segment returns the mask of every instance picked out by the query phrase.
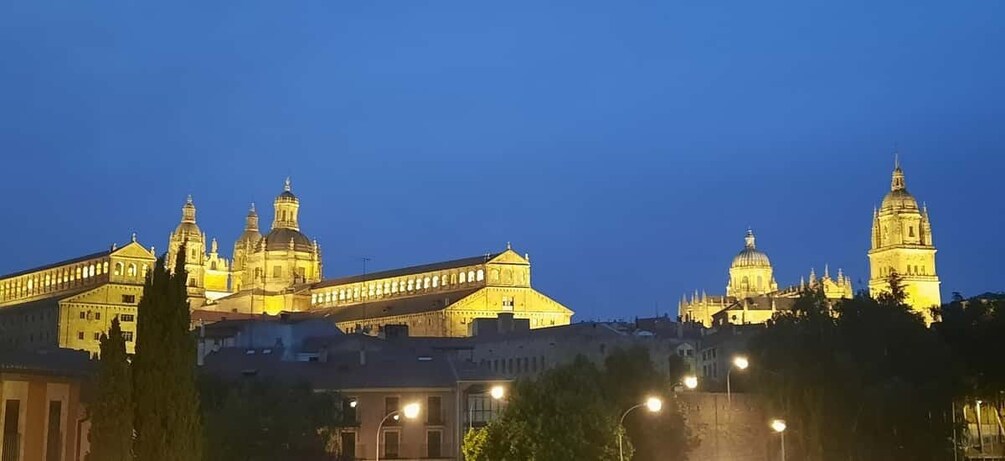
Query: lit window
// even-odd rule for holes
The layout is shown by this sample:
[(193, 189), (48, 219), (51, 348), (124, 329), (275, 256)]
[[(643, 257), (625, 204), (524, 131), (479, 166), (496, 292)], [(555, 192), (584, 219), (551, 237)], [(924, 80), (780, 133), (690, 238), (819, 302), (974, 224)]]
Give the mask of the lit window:
[(375, 293), (376, 293), (377, 296), (382, 296), (383, 292), (383, 285), (381, 284), (377, 284)]
[(134, 263), (130, 263), (128, 267), (128, 271), (127, 275), (130, 277), (135, 277), (137, 274), (137, 267)]
[(409, 280), (407, 285), (407, 289), (409, 292), (413, 290), (414, 286), (414, 282), (413, 280)]
[(439, 276), (433, 276), (432, 281), (432, 286), (433, 288), (437, 288), (439, 285)]
[(89, 274), (91, 277), (95, 276), (95, 266), (96, 265), (92, 264), (88, 267)]
[(466, 278), (464, 272), (461, 272), (459, 278), (459, 283), (465, 283)]
[(312, 294), (311, 300), (311, 304), (313, 305), (317, 304), (317, 296), (316, 294)]
[(82, 271), (80, 267), (77, 267), (75, 270), (76, 279), (80, 279), (82, 276)]
[(398, 291), (398, 281), (393, 281), (391, 287), (392, 285), (391, 292), (393, 293), (397, 293)]
[(345, 299), (346, 293), (344, 289), (340, 289), (339, 292), (339, 299), (340, 301), (344, 301)]
[(368, 295), (371, 297), (375, 295), (375, 288), (373, 284), (371, 283), (372, 284), (368, 284)]
[(129, 331), (123, 331), (122, 334), (124, 341), (128, 342), (132, 342), (133, 340), (133, 332)]
[(481, 269), (480, 268), (477, 272), (477, 281), (483, 281), (484, 279), (484, 271)]
[(430, 286), (430, 282), (431, 282), (429, 277), (426, 277), (423, 282), (423, 287), (424, 289), (428, 289)]
[(103, 268), (102, 272), (104, 273), (108, 273), (109, 269), (109, 264), (107, 261), (103, 263)]
[(390, 282), (384, 282), (383, 287), (383, 292), (386, 294), (390, 293)]
[(474, 271), (468, 271), (467, 276), (468, 281), (469, 283), (473, 283), (475, 280), (475, 275)]

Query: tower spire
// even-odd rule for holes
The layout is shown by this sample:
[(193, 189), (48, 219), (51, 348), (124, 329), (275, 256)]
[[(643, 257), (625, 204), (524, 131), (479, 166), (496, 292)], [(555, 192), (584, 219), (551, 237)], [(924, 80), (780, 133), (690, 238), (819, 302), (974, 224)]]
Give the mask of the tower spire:
[(745, 244), (746, 248), (753, 249), (755, 248), (755, 237), (752, 229), (748, 226), (746, 233), (745, 240)]
[(891, 183), (891, 191), (899, 191), (906, 190), (906, 186), (905, 181), (904, 174), (900, 164), (899, 156), (899, 152), (895, 152), (895, 168), (893, 171)]
[(286, 192), (290, 192), (291, 190), (291, 180), (289, 176), (285, 179), (284, 189)]

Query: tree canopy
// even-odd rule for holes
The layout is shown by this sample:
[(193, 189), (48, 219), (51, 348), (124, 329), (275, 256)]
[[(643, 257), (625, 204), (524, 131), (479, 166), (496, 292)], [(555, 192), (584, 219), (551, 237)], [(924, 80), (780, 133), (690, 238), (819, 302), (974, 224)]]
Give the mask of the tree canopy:
[(805, 460), (944, 459), (952, 448), (948, 435), (952, 432), (950, 411), (955, 389), (953, 363), (949, 348), (926, 326), (922, 316), (905, 304), (905, 295), (899, 278), (893, 274), (890, 291), (874, 299), (863, 293), (837, 303), (832, 316), (822, 292), (806, 292), (797, 302), (793, 312), (776, 317), (764, 332), (751, 341), (751, 351), (757, 367), (751, 367), (757, 391), (766, 398), (769, 413), (787, 420), (790, 451)]
[(91, 424), (88, 436), (90, 451), (86, 457), (87, 461), (128, 461), (132, 459), (132, 386), (130, 368), (126, 351), (125, 342), (117, 316), (112, 321), (109, 333), (100, 337), (100, 355), (98, 375), (95, 384), (95, 397), (88, 407)]

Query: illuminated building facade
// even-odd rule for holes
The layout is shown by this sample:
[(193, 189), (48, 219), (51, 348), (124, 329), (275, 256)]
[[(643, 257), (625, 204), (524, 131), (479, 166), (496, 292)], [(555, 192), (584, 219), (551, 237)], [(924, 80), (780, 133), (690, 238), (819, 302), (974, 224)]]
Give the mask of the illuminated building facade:
[(871, 248), (868, 254), (870, 265), (869, 291), (874, 297), (889, 289), (889, 275), (895, 271), (903, 280), (908, 303), (931, 321), (930, 307), (941, 305), (940, 281), (936, 271), (935, 257), (936, 249), (933, 242), (931, 224), (926, 206), (919, 208), (916, 199), (907, 191), (904, 173), (897, 160), (892, 176), (891, 188), (884, 198), (880, 207), (874, 210), (871, 238)]
[(145, 248), (137, 242), (134, 236), (131, 242), (121, 247), (115, 246), (108, 250), (0, 277), (0, 348), (31, 349), (53, 346), (64, 348), (85, 350), (95, 354), (99, 353), (99, 337), (109, 329), (112, 319), (118, 316), (126, 339), (127, 352), (133, 353), (137, 309), (147, 272), (155, 266), (154, 250)]
[(682, 321), (695, 322), (710, 327), (717, 323), (750, 324), (764, 323), (780, 310), (787, 310), (791, 305), (790, 300), (798, 297), (802, 291), (821, 289), (828, 300), (835, 300), (853, 297), (852, 281), (840, 269), (834, 278), (825, 264), (824, 276), (818, 277), (812, 268), (808, 278), (801, 278), (800, 283), (780, 290), (774, 276), (773, 268), (767, 254), (757, 248), (753, 231), (748, 228), (744, 247), (734, 258), (729, 270), (729, 278), (725, 295), (709, 295), (704, 292), (683, 296), (678, 305), (678, 311)]
[(209, 255), (205, 253), (206, 238), (195, 222), (195, 206), (190, 198), (182, 208), (182, 219), (169, 241), (168, 261), (173, 261), (184, 244), (189, 248), (186, 263), (191, 307), (202, 310), (248, 314), (277, 314), (281, 312), (312, 312), (331, 318), (342, 330), (378, 332), (386, 325), (407, 325), (414, 336), (466, 336), (471, 334), (471, 323), (478, 318), (493, 318), (502, 313), (512, 313), (515, 318), (528, 320), (532, 328), (569, 324), (573, 311), (532, 288), (529, 255), (521, 255), (509, 248), (498, 253), (336, 279), (323, 280), (320, 245), (302, 232), (299, 223), (300, 202), (287, 178), (283, 191), (275, 199), (271, 230), (263, 236), (259, 228), (259, 217), (253, 205), (245, 219), (244, 231), (235, 243), (232, 263), (220, 256), (214, 239), (210, 245)]

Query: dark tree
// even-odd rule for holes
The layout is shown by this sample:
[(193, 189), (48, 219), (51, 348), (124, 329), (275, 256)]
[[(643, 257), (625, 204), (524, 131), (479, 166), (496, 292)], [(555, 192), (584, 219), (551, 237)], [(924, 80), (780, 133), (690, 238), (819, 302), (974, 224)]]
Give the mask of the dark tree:
[(95, 398), (88, 407), (91, 424), (88, 436), (90, 451), (87, 456), (87, 461), (129, 461), (132, 457), (131, 449), (133, 424), (132, 417), (133, 406), (131, 374), (124, 339), (117, 316), (112, 322), (109, 333), (101, 336), (99, 370), (95, 385)]
[(205, 453), (207, 459), (222, 461), (264, 461), (281, 459), (311, 461), (329, 460), (340, 421), (338, 396), (330, 393), (315, 393), (307, 385), (260, 379), (252, 377), (235, 382), (222, 381), (210, 376), (204, 376), (200, 384), (202, 393), (205, 425)]
[(838, 302), (832, 313), (821, 293), (806, 293), (799, 299), (793, 312), (776, 318), (763, 333), (752, 341), (753, 363), (751, 370), (758, 391), (766, 397), (769, 412), (788, 421), (787, 439), (790, 451), (805, 460), (944, 459), (951, 453), (949, 413), (955, 387), (953, 363), (947, 347), (925, 324), (924, 318), (904, 303), (904, 290), (895, 276), (890, 291), (875, 299), (862, 292), (852, 299)]
[(155, 267), (148, 277), (138, 309), (136, 341), (136, 352), (133, 363), (134, 395), (134, 422), (136, 433), (134, 448), (135, 459), (142, 461), (198, 461), (202, 459), (202, 434), (195, 378), (196, 368), (195, 338), (190, 331), (190, 314), (186, 291), (185, 250), (183, 245), (178, 254), (177, 262), (173, 274), (166, 266), (164, 257), (159, 258)]

